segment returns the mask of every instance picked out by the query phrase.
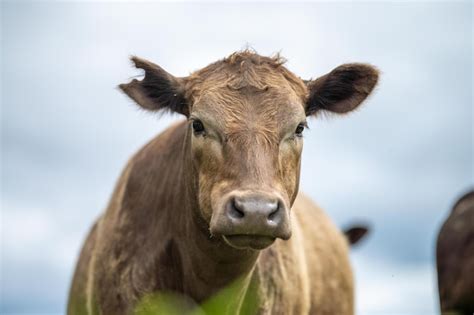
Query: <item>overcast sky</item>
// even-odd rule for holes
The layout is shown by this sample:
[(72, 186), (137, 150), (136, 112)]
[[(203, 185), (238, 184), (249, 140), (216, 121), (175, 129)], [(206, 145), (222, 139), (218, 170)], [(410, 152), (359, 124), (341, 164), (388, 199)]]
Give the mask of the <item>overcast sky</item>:
[(457, 197), (473, 185), (472, 2), (371, 3), (253, 4), (54, 3), (2, 2), (1, 92), (1, 167), (1, 313), (63, 313), (68, 289), (78, 251), (90, 226), (105, 207), (115, 182), (127, 160), (137, 149), (179, 117), (150, 115), (142, 111), (115, 88), (139, 73), (131, 67), (127, 57), (132, 54), (151, 60), (177, 76), (183, 76), (248, 45), (265, 55), (280, 51), (289, 61), (287, 67), (303, 78), (317, 77), (346, 62), (370, 62), (383, 72), (378, 89), (359, 111), (343, 118), (312, 119), (304, 141), (301, 190), (308, 194), (325, 209), (339, 226), (343, 227), (355, 221), (368, 221), (372, 226), (372, 235), (352, 255), (357, 283), (357, 308), (359, 314), (436, 314), (438, 308), (434, 256), (435, 238), (440, 225)]

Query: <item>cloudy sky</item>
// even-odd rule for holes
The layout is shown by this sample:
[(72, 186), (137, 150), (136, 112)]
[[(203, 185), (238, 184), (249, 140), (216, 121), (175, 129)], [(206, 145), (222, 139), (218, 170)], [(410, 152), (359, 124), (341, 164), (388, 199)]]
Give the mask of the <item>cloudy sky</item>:
[(63, 314), (68, 289), (78, 251), (90, 226), (105, 207), (119, 173), (133, 152), (179, 117), (175, 116), (156, 117), (140, 110), (115, 88), (139, 73), (130, 66), (127, 56), (134, 54), (151, 60), (179, 77), (249, 45), (265, 55), (280, 51), (288, 60), (287, 68), (304, 78), (316, 77), (345, 62), (368, 62), (380, 68), (382, 76), (376, 92), (360, 110), (343, 118), (328, 118), (310, 121), (310, 130), (305, 137), (301, 189), (318, 202), (342, 228), (356, 221), (369, 221), (373, 229), (370, 237), (351, 253), (357, 281), (357, 314), (437, 314), (437, 303), (434, 255), (435, 238), (440, 225), (456, 198), (474, 184), (473, 163), (472, 41), (473, 9), (471, 2), (308, 3), (304, 4), (267, 3), (112, 3), (1, 2), (1, 226), (1, 290), (0, 313), (5, 314)]

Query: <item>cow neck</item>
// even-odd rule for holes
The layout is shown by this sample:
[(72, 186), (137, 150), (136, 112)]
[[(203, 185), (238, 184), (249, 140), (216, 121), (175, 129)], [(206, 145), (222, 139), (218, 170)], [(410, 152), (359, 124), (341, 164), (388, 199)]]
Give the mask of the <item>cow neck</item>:
[[(191, 159), (191, 136), (189, 128), (185, 135), (182, 153), (182, 170), (180, 187), (187, 197), (179, 199), (183, 202), (180, 208), (184, 210), (184, 223), (186, 227), (183, 234), (179, 236), (180, 243), (184, 283), (191, 286), (185, 289), (193, 296), (199, 300), (207, 297), (218, 289), (231, 283), (238, 278), (249, 279), (259, 255), (257, 251), (249, 250), (238, 250), (229, 246), (219, 237), (210, 237), (208, 224), (200, 214), (198, 199), (198, 189), (197, 172)], [(248, 284), (248, 280), (241, 283)]]

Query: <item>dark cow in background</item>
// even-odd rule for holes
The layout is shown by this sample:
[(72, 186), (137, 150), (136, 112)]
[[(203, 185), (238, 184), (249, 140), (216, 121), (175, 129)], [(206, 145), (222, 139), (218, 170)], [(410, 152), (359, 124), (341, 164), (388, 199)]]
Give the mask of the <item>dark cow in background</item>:
[[(144, 70), (145, 77), (119, 87), (142, 108), (152, 111), (168, 110), (184, 115), (187, 119), (170, 127), (146, 145), (129, 161), (118, 182), (107, 209), (92, 229), (81, 252), (70, 293), (68, 314), (132, 314), (141, 300), (153, 293), (167, 291), (176, 292), (199, 304), (239, 279), (234, 295), (230, 296), (220, 314), (312, 314), (345, 315), (354, 313), (353, 281), (348, 254), (348, 241), (322, 210), (298, 191), (302, 146), (307, 117), (326, 112), (345, 114), (357, 108), (372, 91), (378, 80), (378, 70), (367, 64), (346, 64), (315, 80), (303, 81), (285, 68), (280, 57), (264, 57), (250, 51), (242, 51), (212, 64), (186, 77), (175, 77), (151, 62), (133, 57), (135, 66)], [(349, 240), (354, 243), (364, 233), (363, 229), (348, 230)]]
[(437, 260), (438, 284), (441, 310), (443, 314), (474, 314), (474, 190), (462, 196), (455, 204), (449, 216), (444, 223), (438, 235), (436, 255)]

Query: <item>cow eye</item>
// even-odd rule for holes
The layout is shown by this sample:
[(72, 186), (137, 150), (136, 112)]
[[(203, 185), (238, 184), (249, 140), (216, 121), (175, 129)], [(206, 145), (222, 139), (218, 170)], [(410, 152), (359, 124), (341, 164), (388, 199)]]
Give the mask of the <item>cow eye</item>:
[(299, 137), (302, 137), (304, 129), (305, 129), (305, 125), (302, 123), (300, 123), (297, 127), (295, 131), (295, 135)]
[(192, 124), (193, 129), (195, 134), (199, 135), (200, 134), (204, 133), (204, 127), (203, 123), (199, 120), (194, 120)]

